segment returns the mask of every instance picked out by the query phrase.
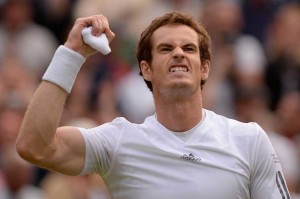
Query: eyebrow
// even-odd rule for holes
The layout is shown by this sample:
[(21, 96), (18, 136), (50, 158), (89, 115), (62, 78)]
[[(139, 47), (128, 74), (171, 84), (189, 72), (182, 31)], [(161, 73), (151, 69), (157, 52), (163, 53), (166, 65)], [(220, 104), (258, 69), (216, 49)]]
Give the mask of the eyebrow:
[(163, 47), (170, 47), (174, 46), (168, 43), (161, 43), (155, 48), (158, 49), (159, 49)]
[[(173, 45), (168, 43), (161, 43), (155, 48), (158, 49), (159, 49), (163, 47), (173, 47)], [(185, 44), (181, 47), (186, 47), (191, 46), (197, 48), (197, 45), (193, 43), (189, 43)]]

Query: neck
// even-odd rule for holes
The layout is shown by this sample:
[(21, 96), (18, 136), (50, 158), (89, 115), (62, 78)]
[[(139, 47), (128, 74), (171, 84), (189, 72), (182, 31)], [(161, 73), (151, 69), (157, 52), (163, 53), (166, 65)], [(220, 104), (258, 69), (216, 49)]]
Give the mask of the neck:
[(183, 132), (189, 130), (195, 126), (201, 121), (202, 117), (202, 103), (201, 90), (193, 95), (185, 98), (169, 99), (161, 97), (155, 98), (154, 96), (155, 102), (156, 112), (158, 121), (168, 129), (175, 132)]

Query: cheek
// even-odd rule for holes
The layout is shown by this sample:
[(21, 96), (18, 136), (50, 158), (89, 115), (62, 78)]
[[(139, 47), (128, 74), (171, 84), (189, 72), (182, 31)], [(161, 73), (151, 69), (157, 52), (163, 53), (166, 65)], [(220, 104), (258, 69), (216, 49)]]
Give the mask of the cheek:
[(202, 65), (200, 61), (198, 60), (193, 60), (192, 65), (193, 63), (194, 70), (198, 73), (196, 74), (201, 74), (202, 72)]
[(167, 66), (167, 61), (163, 59), (155, 59), (155, 60), (153, 59), (151, 64), (152, 72), (157, 75), (163, 75), (160, 73), (164, 73), (165, 69), (166, 71), (165, 67)]

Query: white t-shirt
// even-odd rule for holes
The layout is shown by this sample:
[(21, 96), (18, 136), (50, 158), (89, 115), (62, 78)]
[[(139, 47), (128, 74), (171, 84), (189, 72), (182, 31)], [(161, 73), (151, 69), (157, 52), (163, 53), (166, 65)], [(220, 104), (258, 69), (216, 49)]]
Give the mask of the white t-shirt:
[(114, 199), (154, 199), (158, 198), (169, 199), (180, 199), (184, 198), (191, 199), (201, 198), (206, 199), (289, 199), (288, 193), (282, 173), (281, 167), (275, 152), (265, 132), (256, 123), (242, 123), (216, 114), (204, 109), (205, 116), (199, 124), (187, 132), (177, 133), (170, 131), (157, 121), (155, 116), (148, 117), (143, 124), (133, 124), (122, 118), (118, 118), (111, 122), (91, 129), (80, 129), (86, 143), (86, 160), (82, 175), (89, 173), (98, 173), (103, 177)]

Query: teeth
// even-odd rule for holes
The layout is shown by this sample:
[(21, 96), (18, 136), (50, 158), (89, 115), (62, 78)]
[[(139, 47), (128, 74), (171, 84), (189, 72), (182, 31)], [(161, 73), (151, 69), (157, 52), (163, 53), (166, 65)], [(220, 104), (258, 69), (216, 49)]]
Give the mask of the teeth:
[(170, 70), (170, 72), (179, 72), (177, 71), (187, 72), (187, 68), (185, 67), (172, 67)]

